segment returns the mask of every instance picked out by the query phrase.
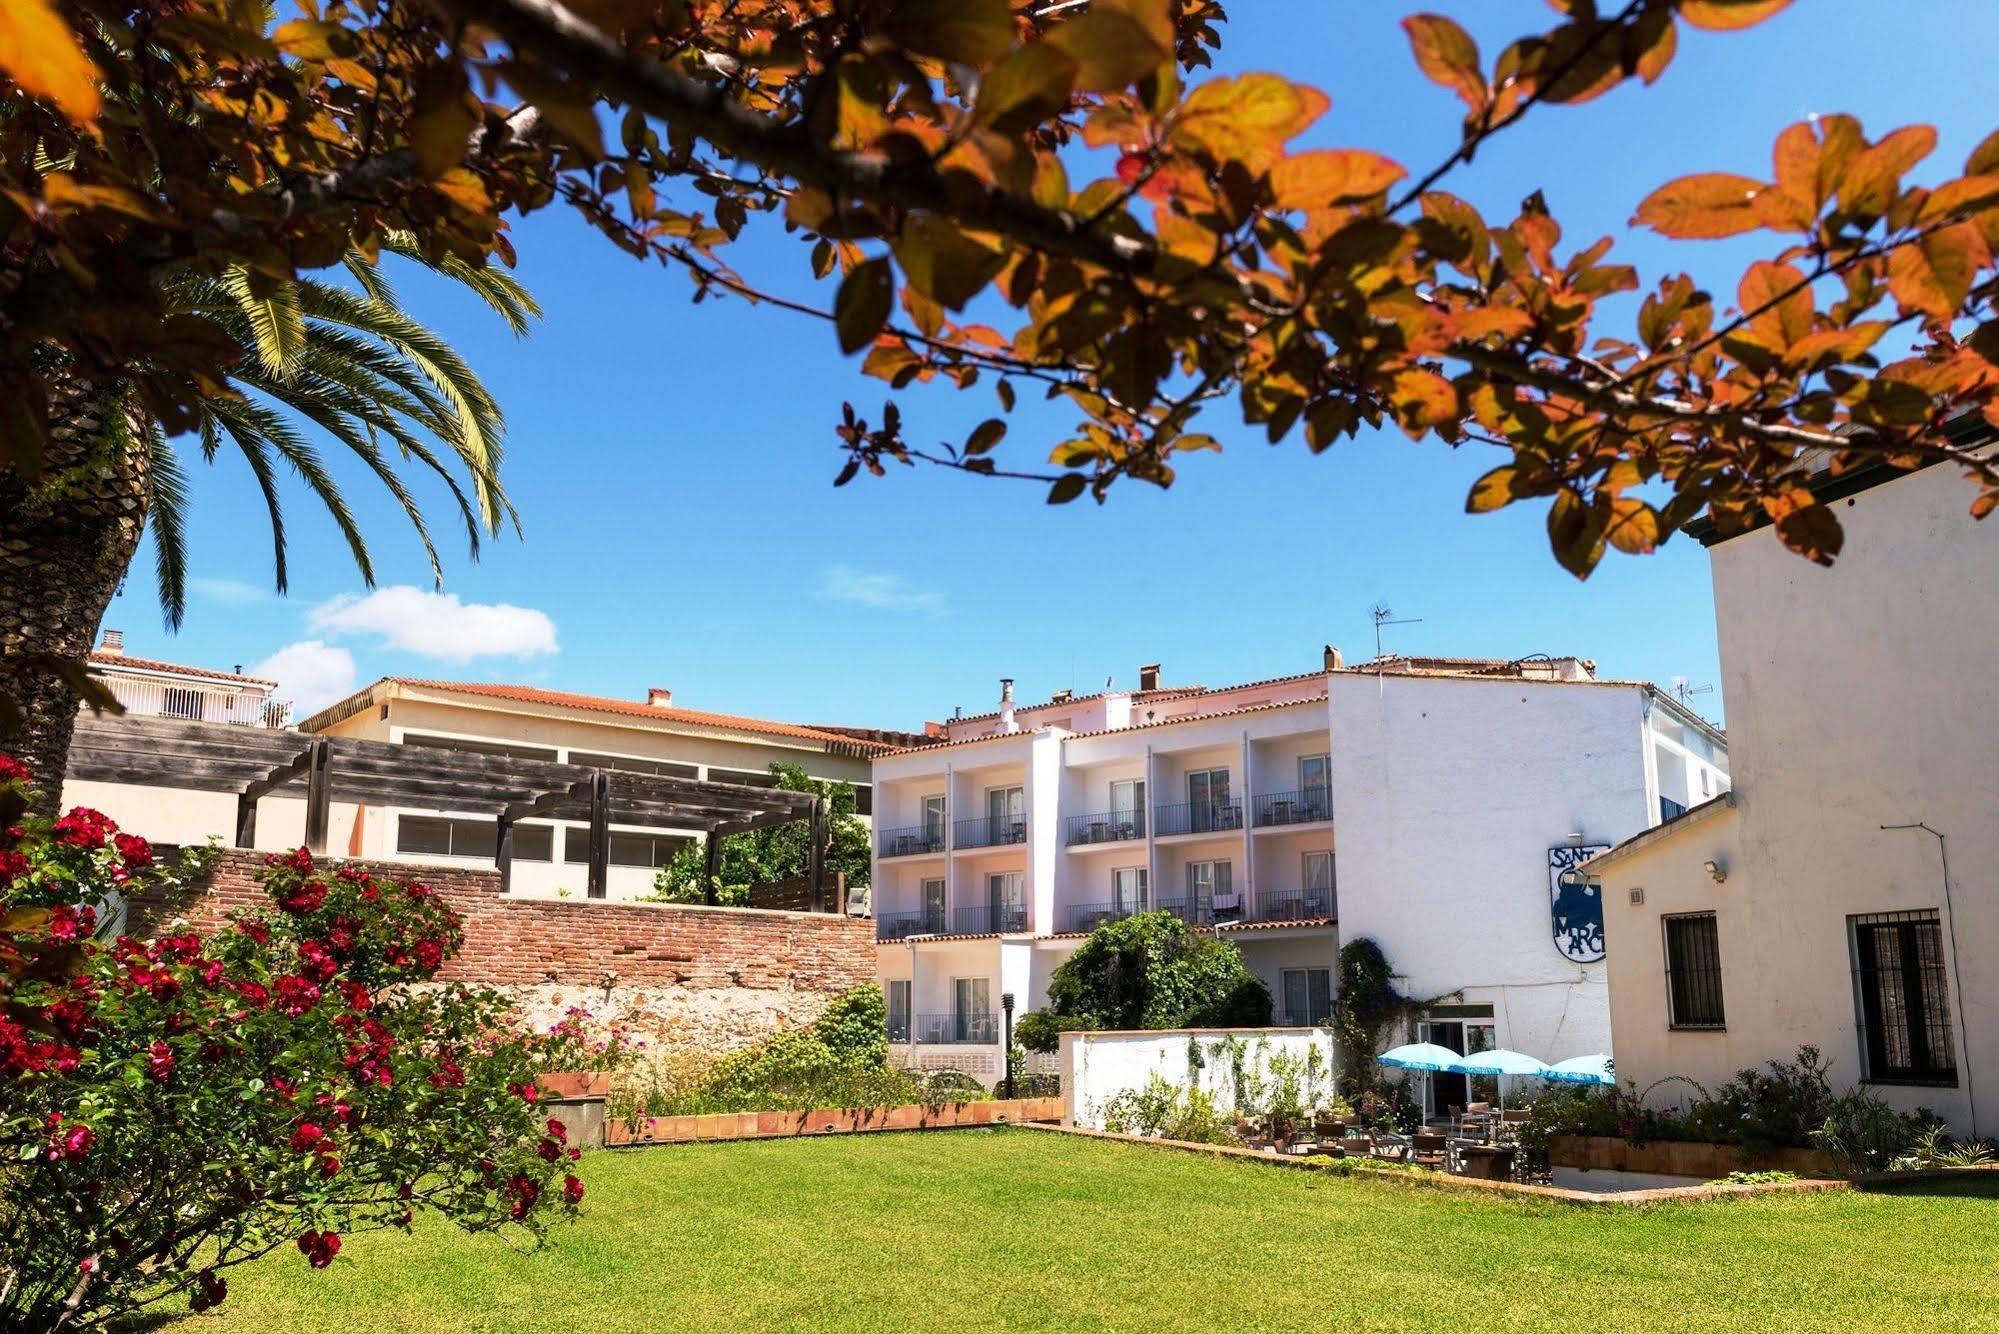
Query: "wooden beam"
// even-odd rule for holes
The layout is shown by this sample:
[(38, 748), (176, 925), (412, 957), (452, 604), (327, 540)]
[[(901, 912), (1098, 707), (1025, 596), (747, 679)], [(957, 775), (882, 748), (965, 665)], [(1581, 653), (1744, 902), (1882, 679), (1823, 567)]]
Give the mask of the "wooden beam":
[(283, 765), (272, 768), (262, 777), (248, 785), (243, 792), (243, 796), (253, 801), (272, 790), (307, 772), (312, 759), (313, 747), (309, 744)]
[(714, 907), (718, 900), (716, 885), (719, 869), (721, 838), (716, 829), (711, 827), (706, 836), (705, 874), (703, 884), (703, 903)]
[(241, 849), (253, 848), (255, 843), (257, 808), (257, 797), (246, 791), (237, 796), (237, 816), (234, 847)]
[(308, 784), (305, 817), (305, 841), (307, 849), (316, 856), (325, 855), (329, 838), (330, 804), (329, 766), (331, 758), (331, 749), (325, 738), (315, 737), (311, 744), (306, 775)]
[(605, 899), (608, 891), (609, 788), (607, 772), (598, 769), (592, 777), (588, 850), (588, 872), (586, 896), (593, 899)]
[(497, 820), (497, 834), (495, 862), (500, 881), (501, 892), (505, 894), (510, 892), (515, 823), (508, 811), (502, 811)]
[(824, 843), (825, 825), (825, 805), (824, 800), (815, 796), (812, 807), (809, 825), (810, 835), (809, 871), (811, 882), (811, 911), (816, 912), (826, 912), (824, 889), (825, 855)]

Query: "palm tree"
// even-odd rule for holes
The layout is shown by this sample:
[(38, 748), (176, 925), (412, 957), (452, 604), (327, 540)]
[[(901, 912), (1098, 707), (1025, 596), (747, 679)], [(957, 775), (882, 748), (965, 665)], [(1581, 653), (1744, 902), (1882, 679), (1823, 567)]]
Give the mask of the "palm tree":
[[(425, 516), (397, 466), (414, 464), (433, 473), (449, 488), (476, 559), (481, 539), (519, 521), (500, 481), (505, 421), (491, 393), (458, 353), (404, 310), (374, 255), (347, 254), (353, 290), (314, 278), (274, 279), (244, 269), (175, 278), (160, 293), (170, 312), (203, 321), (243, 349), (228, 386), (203, 398), (191, 423), (180, 423), (212, 463), (227, 442), (243, 455), (264, 496), (273, 533), (275, 586), (287, 587), (287, 547), (277, 465), (287, 464), (331, 514), (366, 584), (374, 584), (373, 559), (345, 496), (307, 432), (312, 427), (355, 456), (394, 495), (415, 529), (438, 579), (443, 569)], [(154, 529), (158, 591), (168, 626), (178, 627), (185, 610), (187, 473), (165, 427), (122, 382), (59, 377), (50, 443), (41, 477), (32, 483), (0, 473), (0, 705), (11, 703), (15, 717), (0, 716), (4, 745), (34, 769), (50, 802), (58, 790), (79, 700), (92, 694), (83, 669), (104, 611), (128, 571), (148, 518)], [(391, 234), (381, 246), (471, 289), (520, 337), (541, 313), (531, 294), (506, 271), (423, 255), (406, 236)]]

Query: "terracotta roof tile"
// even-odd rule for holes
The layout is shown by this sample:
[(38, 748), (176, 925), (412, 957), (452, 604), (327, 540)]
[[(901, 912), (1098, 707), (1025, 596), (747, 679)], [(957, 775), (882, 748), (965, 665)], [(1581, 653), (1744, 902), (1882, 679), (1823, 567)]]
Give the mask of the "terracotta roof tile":
[(139, 670), (275, 687), (276, 681), (216, 669), (173, 663), (138, 657), (129, 654), (92, 651), (89, 655), (89, 662), (94, 666), (128, 667)]
[(767, 735), (782, 736), (879, 752), (890, 749), (886, 744), (810, 726), (626, 700), (502, 683), (457, 682), (409, 678), (384, 678), (404, 686), (473, 695), (521, 703), (551, 705), (638, 718), (746, 731)]

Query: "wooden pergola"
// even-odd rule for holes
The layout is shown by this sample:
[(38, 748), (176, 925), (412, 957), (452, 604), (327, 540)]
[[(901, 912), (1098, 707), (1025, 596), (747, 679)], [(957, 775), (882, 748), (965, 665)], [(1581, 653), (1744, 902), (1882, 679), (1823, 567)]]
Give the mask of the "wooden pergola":
[(510, 885), (515, 826), (524, 818), (551, 818), (588, 823), (588, 898), (606, 897), (611, 823), (702, 830), (707, 844), (706, 901), (713, 903), (720, 836), (800, 821), (812, 825), (810, 878), (814, 911), (825, 911), (826, 802), (815, 794), (505, 756), (223, 724), (86, 713), (78, 721), (67, 764), (68, 779), (232, 793), (238, 798), (234, 846), (254, 846), (258, 800), (298, 783), (305, 799), (305, 846), (316, 855), (326, 852), (331, 802), (450, 811), (494, 811), (497, 824), (496, 862), (505, 888)]

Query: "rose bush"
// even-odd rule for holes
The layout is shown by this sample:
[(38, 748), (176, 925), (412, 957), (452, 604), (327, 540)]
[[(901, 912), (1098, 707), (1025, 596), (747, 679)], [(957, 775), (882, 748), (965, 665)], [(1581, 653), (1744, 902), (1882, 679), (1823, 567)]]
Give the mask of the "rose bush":
[(537, 1237), (551, 1217), (574, 1212), (583, 1194), (565, 1127), (538, 1106), (536, 1082), (560, 1048), (519, 1031), (498, 993), (430, 980), (463, 943), (457, 915), (426, 887), (351, 867), (320, 868), (304, 850), (267, 859), (268, 906), (207, 937), (182, 929), (147, 942), (102, 931), (128, 885), (171, 881), (143, 841), (120, 833), (103, 814), (78, 808), (54, 821), (25, 819), (28, 774), (0, 756), (0, 1156), (0, 1326), (29, 1328), (86, 1327), (183, 1295), (199, 1311), (225, 1299), (227, 1267), (293, 1245), (314, 1268), (326, 1268), (354, 1232), (410, 1225), (418, 1209), (442, 1213), (473, 1232), (516, 1227)]

